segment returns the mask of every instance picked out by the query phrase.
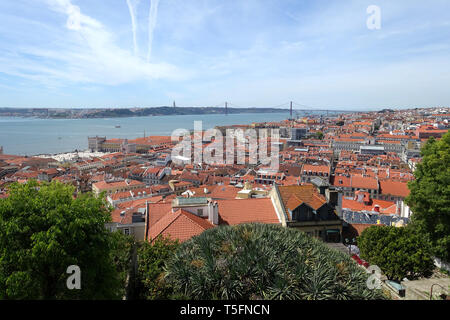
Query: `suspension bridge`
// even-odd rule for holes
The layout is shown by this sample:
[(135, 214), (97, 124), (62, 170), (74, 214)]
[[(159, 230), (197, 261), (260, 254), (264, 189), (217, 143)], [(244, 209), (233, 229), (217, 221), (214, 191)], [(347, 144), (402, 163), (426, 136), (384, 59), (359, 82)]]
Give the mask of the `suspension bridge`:
[[(292, 120), (294, 112), (297, 118), (299, 113), (302, 113), (304, 115), (311, 115), (315, 113), (319, 113), (329, 115), (347, 113), (352, 113), (363, 112), (361, 111), (349, 110), (326, 108), (327, 107), (322, 108), (312, 107), (297, 103), (293, 101), (289, 101), (275, 106), (257, 106), (259, 107), (251, 106), (241, 106), (234, 104), (230, 102), (223, 102), (209, 107), (215, 108), (224, 107), (224, 112), (227, 116), (229, 107), (246, 109), (251, 108), (258, 108), (265, 109), (263, 108), (272, 109), (282, 109), (279, 111), (286, 111), (289, 107), (290, 117)], [(175, 102), (173, 102), (174, 109), (176, 106)]]

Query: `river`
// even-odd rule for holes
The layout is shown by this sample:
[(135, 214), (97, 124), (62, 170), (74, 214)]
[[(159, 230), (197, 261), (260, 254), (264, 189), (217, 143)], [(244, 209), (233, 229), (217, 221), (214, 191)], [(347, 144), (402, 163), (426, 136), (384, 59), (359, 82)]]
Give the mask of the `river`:
[(289, 112), (283, 113), (231, 114), (192, 115), (158, 116), (121, 118), (79, 119), (50, 119), (7, 117), (0, 117), (0, 146), (3, 146), (4, 154), (28, 155), (47, 154), (54, 154), (68, 152), (75, 150), (86, 150), (88, 146), (87, 136), (105, 136), (109, 138), (127, 138), (132, 139), (143, 136), (145, 131), (145, 136), (156, 135), (171, 135), (173, 130), (183, 128), (190, 130), (194, 129), (194, 121), (202, 121), (204, 130), (218, 126), (236, 124), (248, 124), (255, 122), (279, 121), (289, 118)]

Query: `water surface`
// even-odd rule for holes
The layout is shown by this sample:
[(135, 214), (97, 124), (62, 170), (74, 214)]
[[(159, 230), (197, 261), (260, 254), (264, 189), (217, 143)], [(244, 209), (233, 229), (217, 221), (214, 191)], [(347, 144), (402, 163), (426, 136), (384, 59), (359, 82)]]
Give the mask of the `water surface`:
[(0, 146), (3, 146), (5, 154), (31, 155), (42, 154), (53, 154), (88, 149), (87, 137), (99, 135), (109, 138), (127, 138), (132, 139), (144, 136), (144, 130), (146, 136), (155, 135), (171, 135), (173, 130), (183, 128), (190, 130), (194, 128), (194, 121), (202, 121), (204, 130), (218, 126), (236, 124), (248, 124), (255, 122), (280, 121), (288, 118), (290, 113), (261, 113), (257, 114), (240, 114), (184, 115), (117, 118), (87, 119), (50, 119), (7, 117), (0, 117)]

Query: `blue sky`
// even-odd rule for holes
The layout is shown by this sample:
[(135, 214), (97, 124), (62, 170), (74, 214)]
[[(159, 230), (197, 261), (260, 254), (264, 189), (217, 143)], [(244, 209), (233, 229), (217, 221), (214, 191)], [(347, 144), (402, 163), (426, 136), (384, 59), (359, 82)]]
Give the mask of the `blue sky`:
[[(369, 0), (344, 1), (340, 0), (158, 0), (117, 0), (1, 0), (0, 5), (0, 107), (135, 107), (170, 105), (174, 99), (179, 106), (209, 106), (228, 101), (237, 106), (275, 106), (291, 100), (309, 107), (336, 107), (354, 109), (393, 107), (450, 106), (450, 4), (448, 0)], [(369, 14), (365, 11), (370, 4), (381, 8), (381, 30), (369, 30), (365, 24)]]

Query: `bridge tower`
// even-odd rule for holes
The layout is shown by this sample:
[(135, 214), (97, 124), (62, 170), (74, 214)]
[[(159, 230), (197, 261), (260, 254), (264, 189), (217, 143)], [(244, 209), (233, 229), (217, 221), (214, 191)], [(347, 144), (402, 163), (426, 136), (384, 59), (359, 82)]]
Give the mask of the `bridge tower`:
[(290, 119), (294, 119), (292, 118), (293, 114), (293, 103), (294, 102), (290, 101)]

